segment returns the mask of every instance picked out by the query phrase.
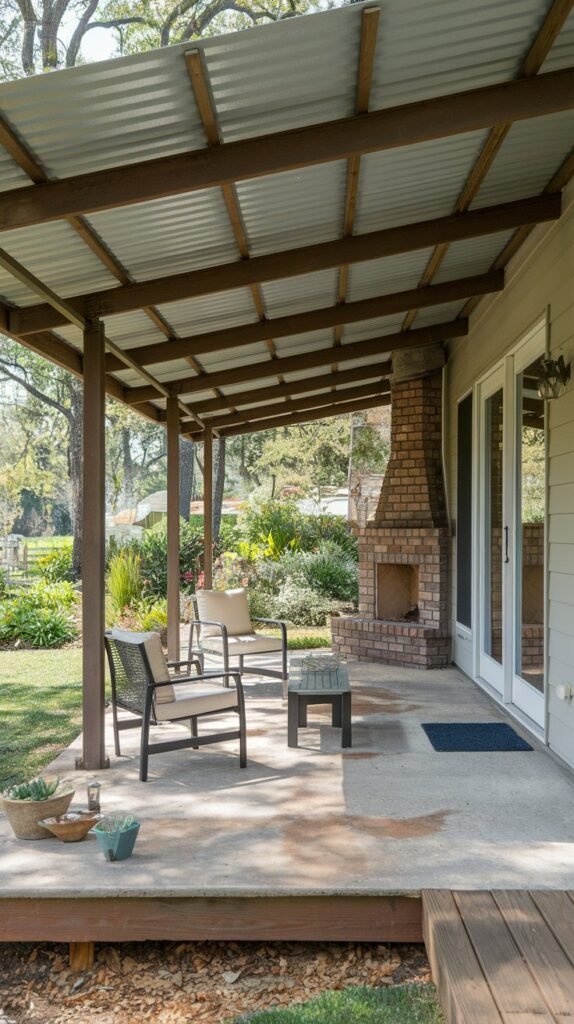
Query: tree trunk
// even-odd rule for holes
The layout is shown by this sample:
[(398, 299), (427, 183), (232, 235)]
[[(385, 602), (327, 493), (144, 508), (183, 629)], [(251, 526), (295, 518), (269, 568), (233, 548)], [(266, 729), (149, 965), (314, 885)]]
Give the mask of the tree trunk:
[(134, 489), (134, 475), (131, 445), (131, 432), (129, 426), (123, 426), (121, 430), (122, 457), (123, 467), (123, 485), (125, 508), (132, 508)]
[(195, 443), (185, 438), (180, 438), (179, 457), (180, 509), (180, 516), (184, 521), (189, 522), (190, 516), (190, 505), (192, 498), (194, 479)]
[(213, 540), (216, 544), (219, 539), (224, 491), (225, 481), (226, 441), (226, 437), (221, 437), (218, 441), (216, 459), (216, 465), (215, 482), (213, 500)]
[(81, 575), (82, 557), (83, 522), (83, 495), (82, 480), (83, 458), (82, 448), (83, 430), (83, 386), (80, 381), (73, 379), (70, 383), (71, 405), (69, 419), (70, 428), (68, 461), (71, 486), (71, 514), (73, 538), (73, 549), (72, 553), (74, 573), (79, 579)]

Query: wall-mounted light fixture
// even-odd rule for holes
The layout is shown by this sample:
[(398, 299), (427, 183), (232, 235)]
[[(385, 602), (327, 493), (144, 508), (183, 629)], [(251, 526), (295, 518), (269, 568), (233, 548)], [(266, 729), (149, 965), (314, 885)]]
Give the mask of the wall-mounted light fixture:
[(558, 398), (563, 392), (571, 376), (571, 366), (565, 364), (564, 358), (561, 354), (557, 360), (549, 359), (542, 360), (538, 380), (538, 394), (540, 398), (547, 400)]

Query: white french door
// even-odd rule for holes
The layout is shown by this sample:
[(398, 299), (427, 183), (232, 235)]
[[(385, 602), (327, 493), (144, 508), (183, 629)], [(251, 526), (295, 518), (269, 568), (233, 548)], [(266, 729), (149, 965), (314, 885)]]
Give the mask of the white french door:
[(545, 582), (546, 418), (545, 403), (538, 398), (536, 386), (539, 362), (545, 352), (545, 328), (541, 324), (525, 341), (477, 386), (478, 429), (477, 560), (478, 675), (494, 689), (505, 703), (515, 706), (541, 727), (544, 721), (545, 617)]

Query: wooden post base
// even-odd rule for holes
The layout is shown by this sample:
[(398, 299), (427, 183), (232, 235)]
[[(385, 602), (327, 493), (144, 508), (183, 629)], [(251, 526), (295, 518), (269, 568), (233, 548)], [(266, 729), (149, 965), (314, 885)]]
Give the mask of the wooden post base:
[(89, 970), (93, 967), (94, 961), (94, 942), (71, 942), (69, 945), (69, 960), (70, 970), (75, 973), (81, 973)]

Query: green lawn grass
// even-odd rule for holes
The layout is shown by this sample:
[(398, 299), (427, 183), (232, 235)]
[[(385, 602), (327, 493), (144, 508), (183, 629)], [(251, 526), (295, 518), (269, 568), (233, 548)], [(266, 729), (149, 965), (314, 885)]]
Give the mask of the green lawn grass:
[(428, 985), (405, 985), (396, 987), (374, 988), (351, 987), (341, 991), (327, 992), (307, 1003), (296, 1004), (288, 1008), (264, 1011), (239, 1018), (236, 1024), (243, 1022), (251, 1024), (445, 1024), (436, 996), (434, 986)]
[(0, 651), (0, 791), (10, 784), (36, 774), (76, 737), (81, 730), (81, 648), (68, 648), (61, 650), (16, 651)]

